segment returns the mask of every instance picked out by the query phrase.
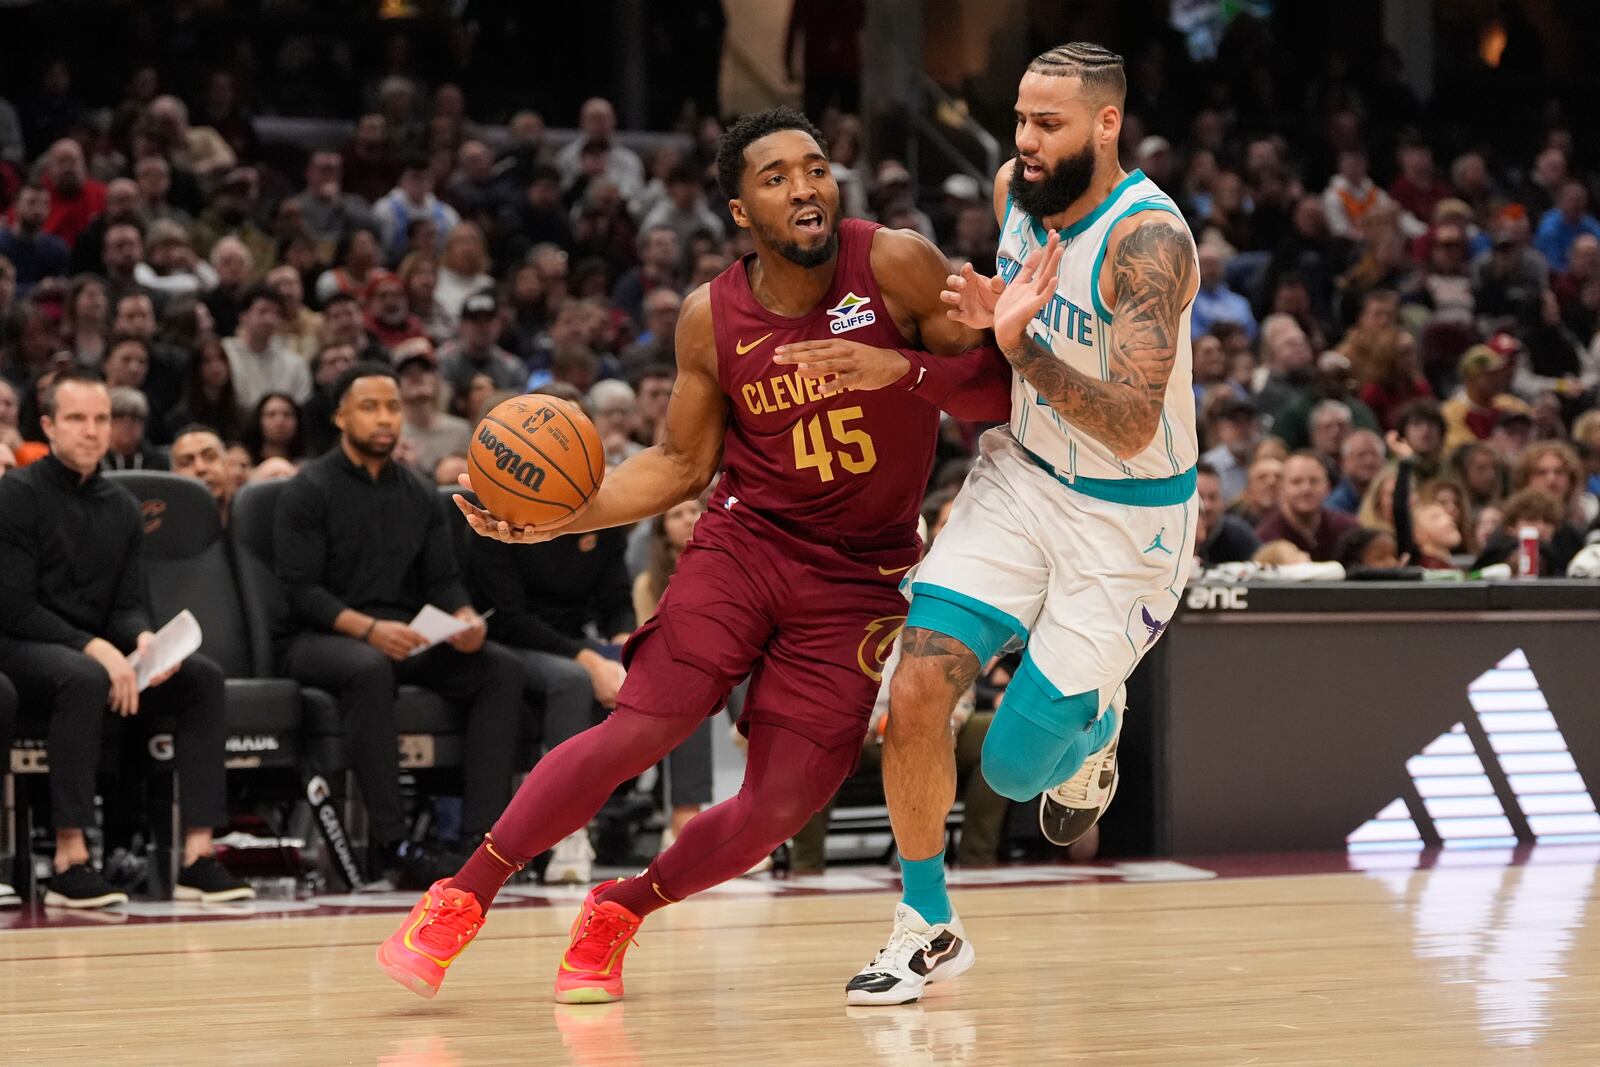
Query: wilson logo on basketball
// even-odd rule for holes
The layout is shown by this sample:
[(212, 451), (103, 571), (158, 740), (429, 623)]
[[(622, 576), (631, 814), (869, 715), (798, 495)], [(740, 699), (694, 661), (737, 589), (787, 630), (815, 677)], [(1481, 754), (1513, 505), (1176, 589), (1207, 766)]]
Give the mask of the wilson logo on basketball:
[(520, 452), (499, 438), (487, 424), (480, 424), (478, 443), (493, 454), (496, 468), (509, 475), (520, 484), (536, 492), (542, 487), (546, 475), (545, 469), (530, 460), (525, 460)]
[(858, 666), (872, 681), (881, 681), (883, 668), (892, 653), (894, 643), (904, 627), (906, 615), (877, 618), (867, 625), (865, 635), (858, 649)]

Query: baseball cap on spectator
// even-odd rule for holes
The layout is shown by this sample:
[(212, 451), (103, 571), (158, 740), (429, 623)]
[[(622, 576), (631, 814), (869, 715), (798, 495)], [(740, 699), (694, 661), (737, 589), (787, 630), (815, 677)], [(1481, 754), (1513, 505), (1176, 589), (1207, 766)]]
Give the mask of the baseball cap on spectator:
[(1142, 161), (1162, 152), (1170, 152), (1172, 147), (1170, 142), (1164, 137), (1159, 135), (1148, 135), (1140, 141), (1136, 152), (1137, 158)]
[(966, 201), (979, 201), (981, 197), (981, 187), (978, 180), (970, 175), (957, 173), (948, 176), (942, 184), (942, 190), (945, 195), (955, 199)]
[(911, 184), (912, 176), (904, 165), (894, 160), (889, 160), (881, 164), (876, 175), (879, 186), (905, 184)]
[(419, 365), (431, 370), (437, 369), (437, 358), (431, 341), (425, 337), (413, 337), (401, 342), (395, 346), (392, 353), (395, 368), (397, 375), (404, 375), (412, 366)]
[(1499, 331), (1492, 335), (1486, 343), (1487, 347), (1500, 356), (1509, 359), (1515, 357), (1522, 349), (1522, 344), (1516, 336), (1506, 331)]
[(1235, 396), (1227, 396), (1218, 400), (1212, 408), (1211, 413), (1214, 419), (1227, 419), (1243, 417), (1256, 417), (1261, 413), (1258, 406), (1252, 399)]
[(461, 314), (461, 318), (485, 319), (493, 317), (498, 312), (498, 301), (492, 292), (479, 292), (471, 295), (463, 302)]
[(378, 269), (373, 271), (363, 291), (363, 297), (365, 301), (369, 301), (382, 289), (390, 287), (403, 290), (403, 282), (396, 273), (382, 269)]
[(1460, 378), (1464, 380), (1477, 378), (1482, 375), (1503, 369), (1508, 363), (1506, 355), (1487, 344), (1477, 344), (1468, 348), (1459, 361), (1458, 370)]

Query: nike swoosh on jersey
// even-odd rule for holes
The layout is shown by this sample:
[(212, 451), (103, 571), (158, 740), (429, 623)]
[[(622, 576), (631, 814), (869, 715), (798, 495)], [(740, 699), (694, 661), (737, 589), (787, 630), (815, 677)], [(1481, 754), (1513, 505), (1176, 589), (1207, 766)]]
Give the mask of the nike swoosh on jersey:
[(752, 342), (747, 343), (740, 341), (736, 343), (736, 353), (741, 356), (751, 351), (760, 345), (773, 335), (771, 332), (761, 337)]
[(909, 570), (912, 565), (908, 565), (896, 568), (886, 568), (880, 565), (877, 569), (881, 575), (890, 576)]

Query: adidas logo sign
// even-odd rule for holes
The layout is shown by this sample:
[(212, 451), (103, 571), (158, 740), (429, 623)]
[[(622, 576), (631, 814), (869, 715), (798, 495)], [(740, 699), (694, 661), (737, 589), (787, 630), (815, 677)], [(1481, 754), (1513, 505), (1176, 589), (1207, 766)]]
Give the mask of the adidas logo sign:
[(1453, 848), (1509, 847), (1528, 841), (1544, 844), (1600, 842), (1600, 814), (1569, 752), (1566, 741), (1521, 649), (1515, 650), (1469, 685), (1467, 695), (1474, 718), (1456, 724), (1406, 762), (1415, 793), (1396, 798), (1345, 839), (1351, 852), (1414, 850), (1437, 844)]

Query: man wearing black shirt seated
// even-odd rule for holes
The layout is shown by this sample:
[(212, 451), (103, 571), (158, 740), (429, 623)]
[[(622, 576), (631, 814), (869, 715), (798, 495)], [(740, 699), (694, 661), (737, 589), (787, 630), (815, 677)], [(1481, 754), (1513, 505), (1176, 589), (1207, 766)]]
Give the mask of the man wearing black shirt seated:
[[(476, 602), (494, 607), (489, 630), (496, 640), (512, 648), (524, 665), (528, 687), (544, 697), (543, 742), (550, 749), (598, 723), (597, 707), (612, 709), (626, 673), (616, 656), (635, 626), (630, 581), (625, 562), (628, 529), (615, 528), (528, 546), (514, 546), (467, 534), (466, 572)], [(545, 879), (586, 882), (593, 853), (586, 827), (557, 844)]]
[[(277, 634), (284, 672), (301, 683), (334, 692), (344, 717), (356, 777), (367, 807), (371, 829), (370, 869), (375, 878), (403, 866), (407, 882), (425, 877), (433, 862), (402, 845), (405, 829), (397, 765), (396, 684), (420, 683), (468, 707), (463, 835), (468, 840), (484, 835), (509, 799), (524, 686), (522, 665), (508, 650), (485, 642), (486, 629), (465, 594), (434, 488), (390, 458), (404, 423), (396, 373), (385, 364), (360, 363), (342, 375), (333, 392), (340, 443), (329, 453), (306, 464), (285, 489), (274, 523), (276, 570), (286, 589), (291, 613)], [(407, 624), (428, 603), (471, 624), (448, 642), (413, 656), (427, 641)]]
[(204, 656), (193, 655), (140, 692), (128, 654), (146, 651), (154, 635), (144, 596), (140, 507), (130, 494), (98, 474), (111, 436), (111, 403), (105, 384), (91, 371), (75, 368), (61, 372), (44, 395), (42, 426), (51, 444), (51, 454), (0, 481), (0, 638), (0, 671), (9, 676), (27, 705), (48, 711), (51, 804), (56, 831), (55, 872), (45, 904), (76, 908), (101, 907), (128, 901), (91, 867), (83, 830), (94, 823), (94, 785), (106, 709), (150, 731), (163, 713), (175, 716), (176, 767), (185, 827), (184, 862), (174, 893), (179, 898), (212, 902), (248, 898), (254, 893), (212, 859), (212, 827), (226, 823), (224, 784), (224, 687), (222, 671)]

